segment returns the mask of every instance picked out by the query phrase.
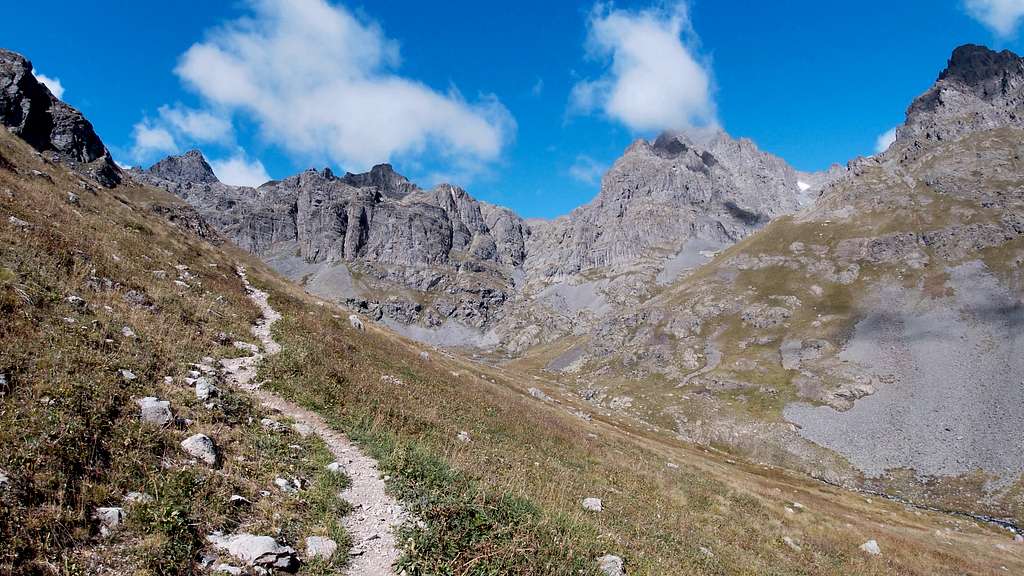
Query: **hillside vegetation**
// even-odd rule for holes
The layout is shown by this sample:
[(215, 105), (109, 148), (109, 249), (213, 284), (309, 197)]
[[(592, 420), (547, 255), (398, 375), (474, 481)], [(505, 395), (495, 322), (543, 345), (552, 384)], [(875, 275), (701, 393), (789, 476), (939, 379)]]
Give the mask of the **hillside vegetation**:
[[(213, 531), (267, 533), (298, 549), (308, 535), (328, 535), (345, 544), (338, 522), (348, 508), (336, 495), (345, 479), (323, 473), (331, 454), (314, 438), (263, 426), (268, 415), (242, 393), (226, 389), (208, 407), (184, 381), (191, 369), (240, 355), (231, 340), (253, 340), (248, 329), (258, 315), (234, 270), (241, 263), (283, 317), (274, 327), (282, 352), (264, 362), (260, 375), (266, 388), (315, 410), (377, 457), (391, 492), (416, 516), (403, 529), (401, 566), (410, 574), (596, 574), (597, 558), (609, 552), (624, 557), (628, 574), (992, 574), (1024, 571), (1024, 554), (1003, 529), (846, 492), (782, 471), (654, 435), (632, 420), (594, 413), (538, 381), (420, 347), (376, 328), (354, 330), (345, 312), (318, 301), (197, 225), (189, 208), (167, 193), (129, 183), (106, 190), (43, 158), (19, 140), (0, 130), (0, 446), (0, 471), (0, 571), (15, 574), (102, 573), (180, 574), (201, 571)], [(200, 431), (214, 440), (220, 453), (215, 467), (197, 463), (180, 449), (179, 441)], [(175, 420), (164, 427), (141, 423), (136, 401), (146, 395), (170, 401)], [(125, 523), (102, 535), (96, 509), (124, 505)], [(278, 476), (304, 477), (309, 487), (294, 495), (273, 488)], [(326, 573), (339, 568), (345, 553), (333, 565), (305, 561), (302, 573)], [(580, 502), (589, 496), (603, 499), (602, 512), (584, 511)], [(877, 540), (883, 555), (873, 557), (858, 548), (869, 539)], [(230, 495), (244, 496), (252, 505), (232, 505)], [(150, 496), (124, 503), (131, 491)]]

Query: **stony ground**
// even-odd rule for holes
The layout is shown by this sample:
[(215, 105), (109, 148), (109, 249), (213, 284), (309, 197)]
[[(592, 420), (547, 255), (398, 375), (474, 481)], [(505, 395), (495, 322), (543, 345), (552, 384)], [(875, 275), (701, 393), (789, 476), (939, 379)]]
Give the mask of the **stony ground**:
[[(351, 539), (350, 560), (345, 570), (348, 575), (383, 576), (393, 573), (392, 568), (400, 554), (394, 530), (408, 518), (401, 505), (386, 493), (385, 485), (375, 460), (367, 456), (344, 435), (334, 430), (317, 414), (292, 403), (260, 387), (254, 380), (258, 363), (263, 360), (263, 353), (221, 361), (230, 383), (253, 393), (264, 407), (293, 420), (302, 435), (314, 434), (320, 438), (337, 460), (335, 464), (350, 479), (350, 484), (339, 496), (352, 506), (353, 511), (343, 519), (343, 524)], [(253, 327), (253, 334), (260, 340), (265, 354), (274, 355), (280, 351), (280, 345), (272, 337), (271, 327), (282, 316), (269, 305), (267, 293), (255, 288), (250, 284), (244, 269), (239, 267), (238, 272), (250, 296), (261, 312), (261, 317)]]

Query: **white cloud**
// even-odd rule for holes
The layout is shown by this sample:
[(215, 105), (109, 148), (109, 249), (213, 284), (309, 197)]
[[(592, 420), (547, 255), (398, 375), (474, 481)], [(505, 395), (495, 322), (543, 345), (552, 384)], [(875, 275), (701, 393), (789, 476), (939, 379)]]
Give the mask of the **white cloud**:
[(576, 157), (574, 162), (570, 167), (568, 171), (571, 177), (581, 182), (593, 185), (599, 183), (606, 168), (595, 160), (587, 155), (581, 154)]
[(319, 0), (249, 0), (252, 16), (236, 20), (210, 32), (206, 40), (190, 47), (181, 58), (175, 73), (210, 104), (230, 112), (241, 111), (256, 121), (264, 138), (293, 153), (312, 158), (325, 157), (350, 169), (363, 169), (398, 155), (432, 154), (450, 159), (469, 158), (486, 161), (496, 159), (516, 128), (510, 114), (494, 96), (484, 96), (472, 104), (451, 87), (445, 94), (393, 72), (400, 62), (398, 46), (374, 24), (361, 21), (344, 8)]
[(536, 97), (540, 96), (543, 92), (545, 85), (543, 78), (538, 77), (535, 82), (531, 88), (531, 94)]
[(189, 109), (179, 106), (165, 106), (159, 108), (158, 112), (161, 120), (176, 131), (197, 142), (227, 142), (231, 140), (233, 132), (232, 125), (228, 119), (206, 111)]
[(154, 118), (145, 118), (133, 127), (133, 144), (129, 155), (136, 161), (141, 163), (153, 160), (158, 155), (179, 152), (183, 144), (207, 143), (230, 144), (235, 140), (232, 124), (228, 118), (208, 111), (191, 109), (179, 105), (171, 106), (163, 105), (158, 110), (158, 115)]
[(1005, 38), (1013, 35), (1024, 16), (1024, 0), (965, 0), (965, 6), (969, 14), (992, 30), (997, 35)]
[(876, 140), (875, 153), (878, 154), (885, 152), (896, 140), (897, 133), (897, 129), (895, 127), (878, 136)]
[(57, 99), (62, 99), (65, 90), (60, 80), (55, 77), (50, 77), (33, 71), (33, 74), (39, 82), (46, 86)]
[(675, 129), (717, 124), (715, 106), (711, 96), (711, 73), (697, 58), (687, 41), (695, 41), (685, 1), (639, 11), (617, 10), (605, 4), (598, 4), (590, 14), (587, 50), (589, 56), (607, 61), (609, 66), (601, 78), (580, 81), (573, 88), (570, 100), (570, 110), (588, 112), (599, 109), (608, 116), (637, 131)]
[(169, 130), (148, 120), (144, 120), (133, 125), (133, 137), (134, 143), (130, 155), (137, 161), (143, 161), (149, 159), (155, 154), (173, 153), (178, 151), (178, 145), (174, 137)]
[(249, 160), (241, 153), (227, 159), (210, 161), (210, 165), (218, 179), (223, 183), (239, 186), (256, 187), (272, 179), (259, 159)]

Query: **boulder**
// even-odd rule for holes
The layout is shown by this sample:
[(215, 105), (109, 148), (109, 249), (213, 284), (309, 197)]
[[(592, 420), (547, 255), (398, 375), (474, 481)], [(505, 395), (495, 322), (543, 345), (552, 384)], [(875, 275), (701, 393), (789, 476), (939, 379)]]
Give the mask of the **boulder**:
[(351, 325), (355, 329), (360, 330), (364, 330), (364, 325), (360, 318), (353, 314), (349, 316), (349, 321)]
[(186, 453), (195, 458), (202, 461), (208, 465), (213, 466), (217, 460), (217, 451), (214, 442), (207, 436), (203, 434), (195, 434), (181, 442), (181, 447)]
[(282, 433), (288, 431), (288, 427), (281, 423), (277, 421), (270, 418), (262, 418), (261, 421), (261, 426), (266, 430), (270, 432), (278, 433)]
[(872, 539), (867, 541), (858, 548), (870, 555), (876, 556), (881, 554), (881, 550), (876, 540)]
[(123, 508), (119, 507), (100, 507), (95, 510), (94, 517), (100, 524), (100, 531), (101, 535), (106, 536), (118, 528), (124, 520), (125, 516), (125, 512)]
[(251, 566), (274, 570), (293, 572), (297, 570), (299, 565), (295, 550), (289, 546), (280, 545), (273, 537), (242, 533), (234, 535), (226, 536), (215, 534), (207, 536), (207, 541), (211, 543), (215, 548), (223, 551)]
[(118, 373), (124, 381), (129, 382), (135, 380), (137, 377), (133, 372), (127, 369), (118, 369)]
[(585, 510), (593, 512), (601, 512), (603, 508), (601, 499), (593, 497), (588, 497), (583, 500), (582, 505)]
[(329, 464), (324, 468), (330, 472), (337, 474), (344, 474), (345, 472), (344, 466), (339, 462), (336, 461)]
[(547, 400), (548, 396), (541, 390), (535, 387), (530, 387), (528, 390), (529, 395), (537, 399), (542, 400)]
[(624, 562), (621, 557), (614, 555), (606, 555), (598, 558), (598, 567), (600, 572), (605, 576), (625, 576)]
[(326, 560), (331, 559), (337, 551), (338, 545), (334, 540), (324, 537), (308, 537), (305, 539), (306, 551), (306, 557), (310, 559), (319, 558)]
[(218, 388), (206, 377), (199, 377), (194, 382), (196, 398), (202, 401), (205, 401), (219, 394)]
[(136, 401), (140, 408), (140, 420), (146, 423), (164, 426), (170, 423), (173, 418), (170, 408), (170, 402), (161, 400), (155, 397), (145, 397)]
[(461, 431), (457, 434), (456, 438), (459, 442), (466, 443), (470, 443), (471, 439), (467, 431)]
[(72, 306), (78, 309), (85, 309), (87, 306), (86, 301), (82, 298), (76, 295), (70, 295), (65, 298), (66, 302), (67, 302)]

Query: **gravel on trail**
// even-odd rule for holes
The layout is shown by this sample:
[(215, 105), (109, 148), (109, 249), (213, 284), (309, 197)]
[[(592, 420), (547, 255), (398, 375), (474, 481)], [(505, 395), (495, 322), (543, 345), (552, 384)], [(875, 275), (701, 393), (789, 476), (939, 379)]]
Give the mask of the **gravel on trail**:
[(266, 408), (277, 411), (305, 426), (323, 440), (352, 482), (339, 496), (351, 504), (354, 510), (342, 520), (352, 540), (349, 565), (345, 568), (347, 574), (363, 576), (383, 576), (394, 574), (392, 567), (400, 554), (394, 532), (397, 527), (408, 519), (408, 515), (398, 501), (388, 495), (376, 461), (365, 454), (344, 435), (332, 429), (321, 416), (260, 388), (259, 383), (254, 382), (258, 364), (264, 357), (278, 353), (282, 347), (272, 339), (271, 326), (282, 316), (269, 305), (267, 293), (251, 286), (243, 267), (238, 272), (251, 298), (261, 310), (262, 316), (253, 327), (253, 333), (262, 343), (264, 351), (245, 357), (221, 360), (221, 364), (228, 382), (255, 395)]

